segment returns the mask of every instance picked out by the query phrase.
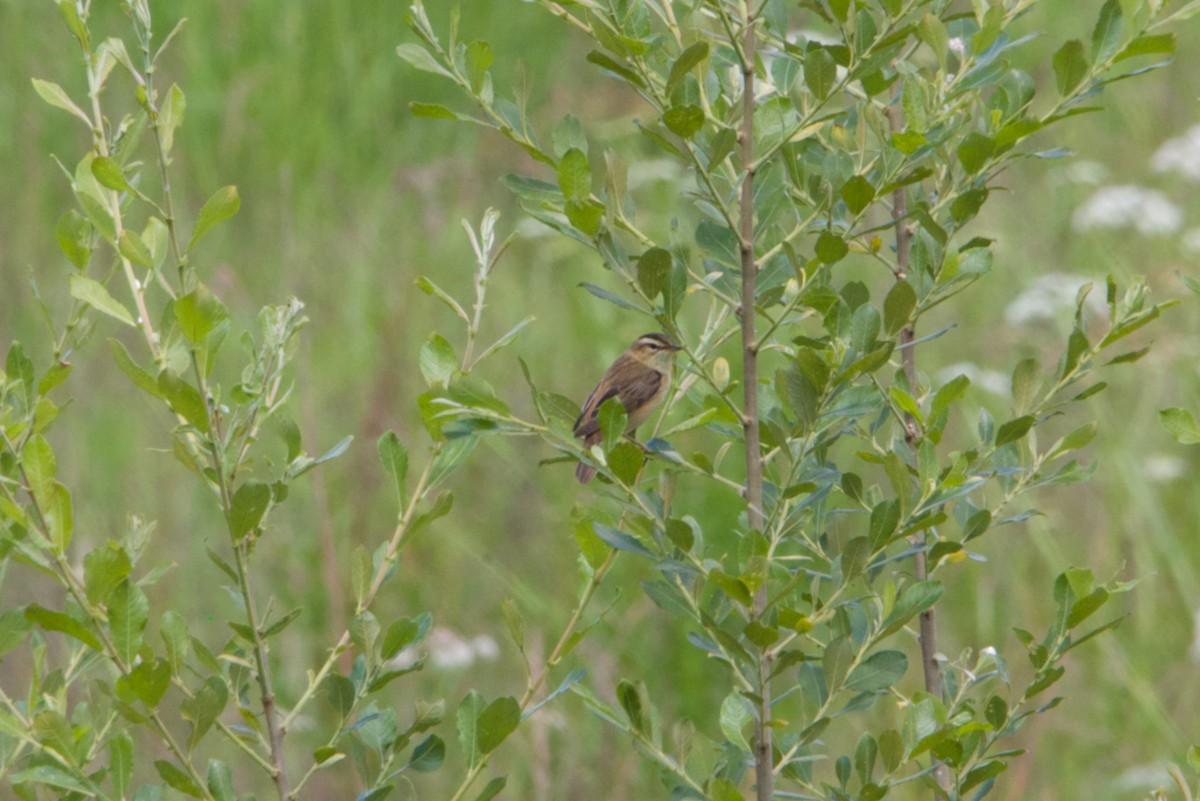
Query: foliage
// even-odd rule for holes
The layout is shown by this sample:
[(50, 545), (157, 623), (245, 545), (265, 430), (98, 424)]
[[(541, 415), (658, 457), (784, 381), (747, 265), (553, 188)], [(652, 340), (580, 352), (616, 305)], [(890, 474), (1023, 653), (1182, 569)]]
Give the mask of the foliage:
[[(632, 739), (676, 798), (739, 798), (751, 772), (757, 797), (829, 798), (880, 798), (897, 785), (921, 780), (948, 797), (985, 794), (1019, 751), (1003, 746), (1030, 717), (1058, 705), (1038, 698), (1064, 675), (1063, 656), (1120, 620), (1084, 626), (1125, 583), (1098, 584), (1087, 568), (1068, 568), (1053, 585), (1054, 621), (1040, 638), (1018, 626), (1032, 671), (1015, 677), (994, 647), (948, 659), (937, 652), (934, 611), (945, 590), (937, 575), (968, 558), (971, 540), (1036, 514), (1020, 500), (1031, 490), (1083, 480), (1091, 472), (1072, 457), (1098, 434), (1093, 422), (1056, 434), (1058, 417), (1106, 387), (1094, 377), (1101, 366), (1138, 361), (1146, 349), (1114, 354), (1112, 348), (1171, 304), (1149, 305), (1144, 282), (1121, 292), (1110, 277), (1102, 333), (1085, 309), (1090, 285), (1078, 293), (1074, 325), (1052, 370), (1029, 358), (1012, 370), (1012, 415), (998, 423), (984, 410), (966, 435), (959, 408), (970, 383), (964, 375), (936, 387), (916, 369), (917, 346), (950, 330), (915, 338), (918, 322), (989, 273), (993, 241), (964, 233), (1008, 168), (1018, 160), (1066, 155), (1034, 147), (1030, 137), (1069, 118), (1100, 109), (1085, 104), (1110, 83), (1161, 67), (1176, 45), (1170, 26), (1196, 10), (1190, 5), (1104, 3), (1089, 43), (1070, 40), (1052, 56), (1056, 96), (1036, 104), (1037, 83), (1012, 60), (1036, 38), (1018, 31), (1031, 2), (977, 3), (965, 10), (946, 2), (805, 2), (799, 15), (782, 2), (677, 4), (586, 2), (540, 4), (590, 41), (586, 60), (636, 94), (651, 118), (637, 129), (655, 148), (688, 168), (696, 183), (677, 212), (689, 225), (656, 235), (641, 229), (621, 156), (606, 151), (600, 180), (584, 124), (568, 114), (545, 144), (530, 117), (526, 86), (503, 98), (492, 81), (490, 44), (458, 41), (456, 15), (444, 44), (418, 1), (409, 22), (422, 44), (402, 44), (397, 54), (412, 66), (452, 81), (476, 106), (472, 113), (425, 101), (410, 104), (416, 116), (467, 122), (499, 131), (550, 172), (550, 177), (512, 175), (504, 180), (536, 220), (594, 250), (623, 293), (588, 283), (586, 290), (626, 311), (650, 316), (685, 348), (686, 372), (664, 405), (688, 418), (666, 435), (703, 427), (705, 448), (685, 457), (661, 436), (649, 439), (645, 461), (627, 443), (608, 438), (602, 451), (583, 452), (570, 434), (574, 408), (539, 390), (526, 368), (537, 420), (520, 419), (497, 397), (453, 378), (426, 421), (469, 436), (496, 431), (535, 434), (570, 458), (594, 462), (622, 525), (592, 520), (576, 533), (589, 566), (606, 572), (616, 551), (649, 560), (656, 574), (643, 588), (659, 608), (690, 621), (698, 654), (725, 666), (729, 692), (719, 714), (722, 742), (703, 748), (693, 727), (671, 744), (645, 684), (622, 681), (615, 689), (619, 710), (579, 683), (574, 688), (586, 704)], [(674, 501), (677, 482), (692, 480), (739, 488), (746, 504), (733, 546)], [(919, 621), (923, 689), (905, 689), (911, 626)], [(741, 372), (732, 374), (721, 346), (741, 339)], [(870, 728), (863, 713), (887, 699), (884, 725)], [(744, 470), (726, 458), (734, 441), (745, 446)], [(864, 732), (849, 752), (838, 750), (850, 731)], [(793, 35), (800, 13), (809, 29)]]

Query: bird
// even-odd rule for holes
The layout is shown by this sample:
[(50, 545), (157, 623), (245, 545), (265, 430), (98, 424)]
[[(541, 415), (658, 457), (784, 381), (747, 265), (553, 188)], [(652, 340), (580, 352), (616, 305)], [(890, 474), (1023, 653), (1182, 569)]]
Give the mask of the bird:
[[(607, 370), (596, 387), (587, 398), (573, 428), (574, 436), (583, 439), (585, 448), (590, 448), (602, 440), (603, 434), (599, 427), (598, 412), (603, 403), (613, 397), (617, 397), (625, 408), (627, 419), (625, 434), (631, 434), (647, 419), (664, 397), (670, 385), (672, 358), (681, 348), (661, 333), (648, 333), (638, 337), (630, 346)], [(581, 461), (577, 466), (575, 475), (580, 484), (587, 484), (594, 476), (597, 469)]]

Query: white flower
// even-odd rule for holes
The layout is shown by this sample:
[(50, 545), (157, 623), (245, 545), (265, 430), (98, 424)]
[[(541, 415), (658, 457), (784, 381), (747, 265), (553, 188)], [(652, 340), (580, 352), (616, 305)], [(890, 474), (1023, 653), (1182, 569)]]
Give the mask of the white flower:
[(1176, 173), (1191, 181), (1200, 181), (1200, 125), (1195, 125), (1181, 136), (1167, 140), (1154, 154), (1151, 161), (1153, 167), (1156, 172)]
[(1051, 181), (1056, 185), (1078, 184), (1099, 185), (1108, 177), (1108, 170), (1102, 163), (1083, 159), (1077, 159), (1054, 171), (1051, 175)]
[[(1064, 313), (1074, 307), (1076, 297), (1080, 287), (1089, 282), (1088, 278), (1054, 272), (1037, 277), (1030, 286), (1009, 304), (1005, 311), (1006, 322), (1013, 326), (1019, 326), (1038, 320), (1056, 320)], [(1093, 291), (1085, 303), (1087, 308), (1098, 313), (1104, 313), (1104, 303), (1102, 296)]]
[(1072, 223), (1076, 231), (1099, 227), (1112, 228), (1135, 226), (1140, 233), (1147, 235), (1173, 233), (1181, 227), (1183, 219), (1182, 211), (1161, 192), (1134, 185), (1119, 185), (1100, 188), (1073, 214)]
[(1178, 457), (1162, 454), (1154, 454), (1144, 458), (1142, 471), (1144, 476), (1152, 481), (1161, 482), (1169, 481), (1183, 476), (1186, 470), (1186, 464), (1184, 460)]
[(955, 37), (948, 40), (948, 45), (949, 49), (961, 56), (965, 54), (966, 48), (965, 43), (962, 38)]

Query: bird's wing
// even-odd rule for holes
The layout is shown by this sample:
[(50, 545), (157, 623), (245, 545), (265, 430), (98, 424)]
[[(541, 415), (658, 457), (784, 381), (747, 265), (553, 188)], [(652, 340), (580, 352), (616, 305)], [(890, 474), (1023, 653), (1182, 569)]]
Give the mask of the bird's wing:
[[(621, 393), (620, 398), (627, 412), (629, 418), (628, 431), (632, 431), (650, 414), (648, 406), (659, 394), (663, 387), (664, 375), (656, 371), (648, 371), (653, 374), (644, 381), (630, 382)], [(638, 411), (643, 411), (639, 416)]]
[(576, 437), (587, 437), (599, 431), (597, 416), (599, 408), (604, 402), (618, 394), (618, 389), (609, 385), (602, 394), (600, 389), (606, 385), (603, 380), (592, 392), (585, 402), (581, 412), (575, 423), (573, 432)]

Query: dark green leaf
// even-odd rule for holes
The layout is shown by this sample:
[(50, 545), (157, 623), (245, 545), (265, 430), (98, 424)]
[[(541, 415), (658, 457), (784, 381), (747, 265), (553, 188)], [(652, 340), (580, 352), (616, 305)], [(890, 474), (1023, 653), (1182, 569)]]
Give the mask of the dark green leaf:
[(889, 336), (893, 336), (900, 332), (909, 321), (917, 303), (916, 292), (908, 281), (901, 280), (895, 283), (885, 299), (884, 306), (884, 318), (885, 330)]
[(637, 267), (637, 277), (638, 283), (645, 295), (652, 300), (663, 290), (668, 279), (672, 265), (672, 256), (667, 250), (655, 247), (644, 252), (638, 260)]
[(490, 801), (498, 795), (505, 788), (507, 779), (503, 776), (492, 778), (487, 784), (481, 792), (474, 801)]
[(46, 609), (34, 603), (25, 609), (25, 616), (28, 621), (39, 626), (47, 631), (56, 631), (67, 635), (85, 644), (97, 651), (104, 651), (100, 642), (94, 634), (78, 621), (61, 612)]
[(845, 689), (858, 692), (876, 692), (885, 690), (901, 678), (907, 670), (907, 657), (900, 651), (887, 650), (874, 653), (866, 660), (854, 668), (846, 679)]
[(1132, 40), (1118, 55), (1115, 60), (1118, 61), (1143, 55), (1173, 54), (1177, 45), (1175, 32), (1164, 34), (1148, 34), (1139, 36)]
[(271, 503), (271, 489), (269, 484), (250, 481), (241, 485), (234, 494), (228, 519), (230, 533), (236, 542), (240, 540), (258, 527)]
[(326, 696), (335, 710), (343, 720), (352, 712), (356, 699), (356, 692), (354, 684), (350, 679), (339, 674), (330, 674), (323, 683)]
[(109, 541), (106, 545), (102, 545), (89, 552), (84, 559), (84, 582), (88, 599), (94, 604), (104, 601), (118, 584), (129, 575), (131, 568), (131, 561), (125, 550), (115, 542)]
[(388, 430), (378, 441), (379, 454), (385, 471), (391, 477), (401, 508), (407, 507), (407, 495), (406, 478), (408, 466), (408, 454), (406, 449), (394, 432)]
[(621, 78), (638, 88), (645, 88), (645, 82), (639, 75), (600, 51), (594, 50), (588, 53), (586, 57), (587, 62), (595, 64)]
[(805, 84), (815, 97), (822, 100), (827, 97), (837, 81), (837, 65), (828, 48), (815, 42), (810, 41), (805, 49), (804, 68), (804, 78)]
[(634, 442), (624, 441), (619, 443), (608, 452), (607, 457), (608, 466), (618, 480), (628, 486), (633, 486), (636, 482), (645, 460), (643, 448)]
[(684, 76), (707, 59), (709, 54), (709, 44), (705, 41), (700, 41), (691, 45), (683, 51), (672, 65), (667, 82), (666, 91), (668, 95)]
[(204, 794), (202, 790), (188, 774), (171, 762), (164, 760), (155, 760), (154, 765), (159, 775), (167, 785), (187, 795), (197, 798), (202, 798)]
[(109, 620), (110, 636), (118, 656), (128, 665), (132, 665), (142, 641), (142, 635), (147, 621), (149, 605), (146, 597), (140, 586), (125, 579), (111, 592), (107, 603)]
[(995, 447), (999, 448), (1007, 443), (1017, 441), (1026, 435), (1035, 421), (1034, 416), (1026, 415), (1009, 421), (1000, 426), (996, 434)]
[[(986, 164), (995, 151), (995, 143), (993, 139), (983, 134), (976, 132), (972, 132), (965, 137), (956, 150), (959, 161), (968, 175), (974, 175)], [(982, 198), (978, 203), (982, 205)]]
[(478, 95), (484, 87), (484, 80), (488, 70), (494, 61), (494, 57), (491, 47), (486, 41), (477, 40), (470, 43), (466, 49), (467, 74), (472, 91)]
[(833, 264), (845, 257), (849, 251), (847, 244), (842, 238), (828, 231), (824, 231), (819, 235), (815, 248), (817, 257), (824, 263)]
[(184, 419), (202, 433), (207, 434), (210, 429), (210, 422), (206, 403), (195, 388), (167, 369), (159, 374), (157, 383), (158, 395), (167, 400), (173, 411)]
[(135, 191), (125, 178), (120, 166), (112, 159), (106, 156), (98, 156), (92, 160), (91, 167), (92, 173), (99, 183), (106, 188), (122, 192), (134, 193)]
[(420, 352), (419, 364), (422, 375), (431, 387), (444, 388), (448, 385), (450, 379), (459, 368), (458, 358), (449, 342), (435, 331), (422, 346)]
[(695, 135), (703, 126), (705, 122), (705, 113), (700, 107), (693, 105), (684, 105), (671, 107), (663, 114), (663, 122), (669, 130), (684, 139), (688, 139)]
[(436, 119), (467, 120), (471, 118), (453, 111), (442, 104), (414, 101), (410, 101), (409, 106), (410, 112), (415, 116), (419, 117)]
[(495, 700), (482, 711), (478, 718), (478, 737), (477, 742), (481, 753), (486, 754), (494, 750), (515, 730), (520, 720), (520, 708), (515, 698), (503, 697)]
[(1057, 87), (1060, 95), (1067, 95), (1081, 83), (1088, 74), (1089, 66), (1084, 50), (1083, 44), (1078, 40), (1070, 40), (1061, 47), (1055, 54), (1053, 58), (1053, 66), (1056, 77)]
[(597, 522), (593, 522), (592, 527), (598, 537), (612, 548), (632, 553), (652, 559), (657, 558), (644, 545), (632, 536), (626, 533)]
[(1092, 43), (1092, 62), (1099, 63), (1105, 61), (1115, 54), (1123, 36), (1124, 28), (1123, 12), (1119, 0), (1107, 0), (1102, 8), (1096, 25), (1093, 32)]
[(152, 661), (143, 661), (135, 666), (128, 676), (129, 687), (134, 693), (148, 708), (153, 709), (158, 705), (170, 684), (171, 674), (171, 666), (162, 658), (157, 658)]

